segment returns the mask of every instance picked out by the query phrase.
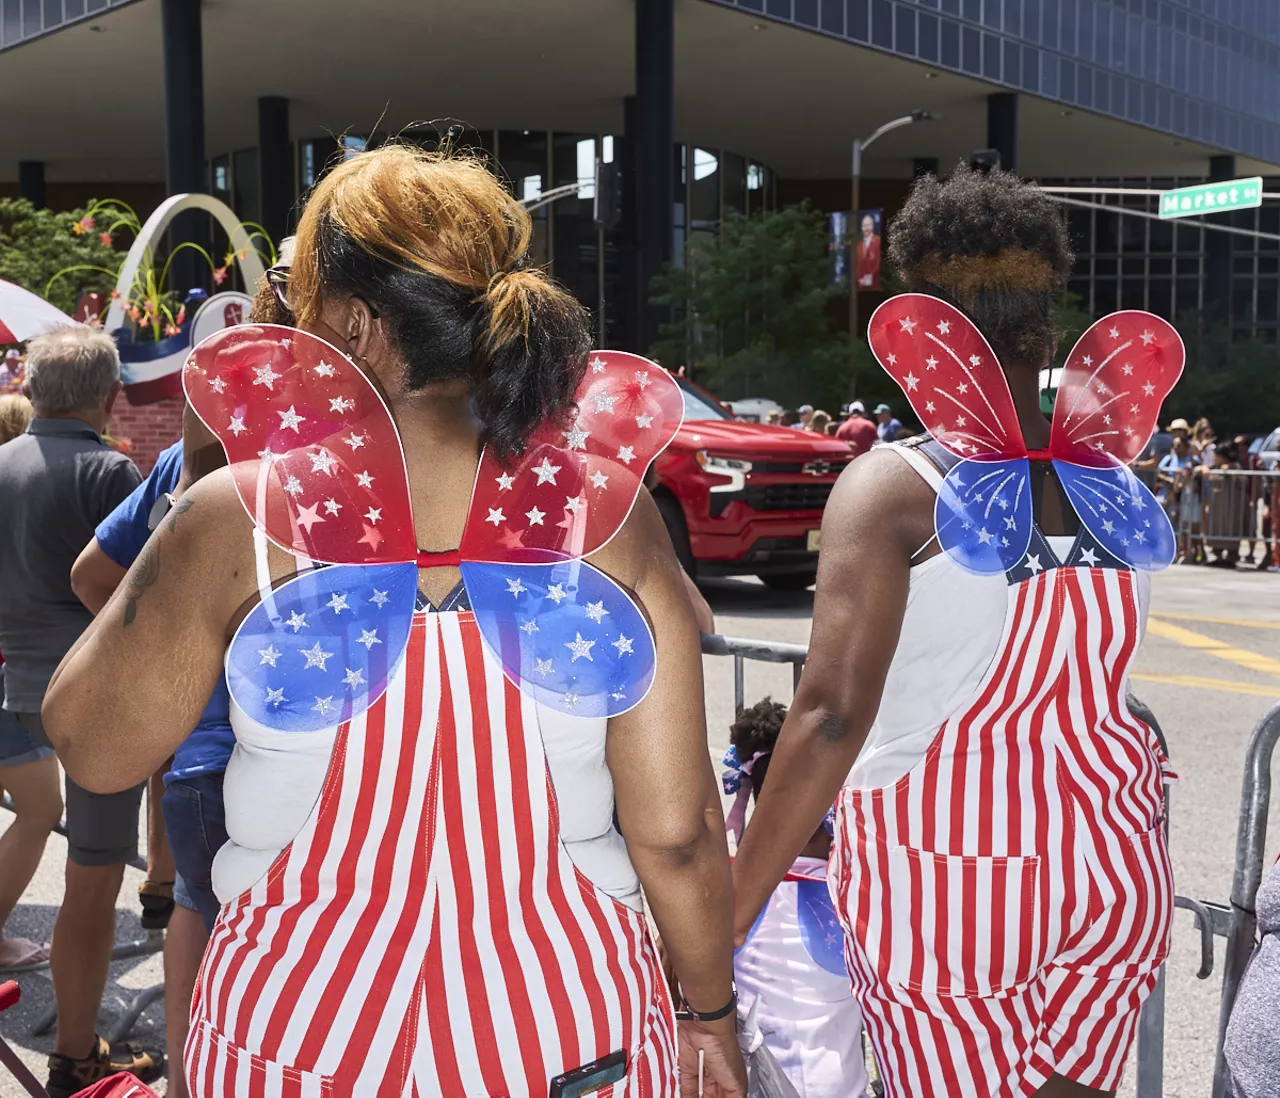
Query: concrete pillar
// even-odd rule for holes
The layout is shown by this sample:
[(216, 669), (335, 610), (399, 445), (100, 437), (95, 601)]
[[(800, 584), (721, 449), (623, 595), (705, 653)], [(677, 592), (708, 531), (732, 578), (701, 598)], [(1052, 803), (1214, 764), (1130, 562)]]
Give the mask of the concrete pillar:
[(674, 150), (674, 0), (636, 0), (636, 92), (629, 122), (634, 123), (634, 134), (628, 134), (634, 154), (634, 165), (637, 260), (637, 345), (632, 349), (643, 354), (656, 339), (666, 310), (649, 305), (650, 281), (673, 256)]
[(262, 224), (277, 246), (289, 231), (289, 220), (295, 198), (294, 165), (289, 128), (289, 101), (286, 97), (266, 96), (258, 98), (258, 151), (261, 215)]
[[(170, 195), (191, 192), (207, 192), (203, 87), (201, 0), (161, 0), (161, 7), (166, 154), (166, 188)], [(194, 286), (202, 284), (206, 276), (196, 254), (187, 248), (176, 257), (171, 268), (171, 287), (182, 294)], [(176, 218), (169, 232), (170, 248), (184, 241), (207, 244), (207, 216), (195, 211)]]
[[(1233, 237), (1229, 234), (1205, 229), (1205, 244), (1204, 313), (1214, 319), (1227, 322), (1230, 318), (1231, 255)], [(1235, 157), (1231, 155), (1218, 155), (1209, 158), (1209, 181), (1213, 182), (1233, 179), (1236, 175)], [(1206, 215), (1206, 220), (1230, 223), (1230, 215)]]
[(45, 163), (41, 161), (20, 161), (18, 166), (20, 195), (29, 201), (37, 208), (42, 208), (46, 206), (45, 190)]
[(988, 95), (987, 147), (1000, 151), (1002, 170), (1015, 172), (1019, 170), (1018, 155), (1018, 137), (1019, 99), (1017, 93), (1010, 92)]

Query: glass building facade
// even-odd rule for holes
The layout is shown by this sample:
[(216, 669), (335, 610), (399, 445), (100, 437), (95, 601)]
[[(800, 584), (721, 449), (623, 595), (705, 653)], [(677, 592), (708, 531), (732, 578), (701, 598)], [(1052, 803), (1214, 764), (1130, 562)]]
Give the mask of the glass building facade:
[(1280, 161), (1280, 0), (710, 0), (720, 4), (1074, 106), (1268, 161)]
[[(632, 343), (629, 310), (634, 295), (626, 229), (603, 229), (595, 223), (596, 163), (618, 163), (623, 169), (624, 142), (616, 135), (519, 130), (470, 130), (454, 140), (457, 146), (481, 153), (520, 200), (529, 202), (556, 188), (576, 183), (578, 194), (550, 202), (532, 211), (534, 230), (531, 255), (593, 312), (600, 346), (628, 346)], [(673, 253), (680, 262), (689, 239), (716, 232), (728, 212), (752, 213), (775, 208), (776, 176), (771, 168), (733, 152), (682, 144), (673, 148), (672, 165), (676, 193), (672, 217)], [(209, 163), (210, 193), (231, 205), (242, 220), (259, 221), (258, 149), (249, 148), (213, 157)], [(332, 137), (296, 142), (296, 193), (301, 197), (337, 158), (378, 144), (381, 135), (345, 136), (339, 144)], [(419, 143), (432, 149), (438, 141), (434, 132)], [(411, 134), (397, 134), (397, 140), (414, 140)]]

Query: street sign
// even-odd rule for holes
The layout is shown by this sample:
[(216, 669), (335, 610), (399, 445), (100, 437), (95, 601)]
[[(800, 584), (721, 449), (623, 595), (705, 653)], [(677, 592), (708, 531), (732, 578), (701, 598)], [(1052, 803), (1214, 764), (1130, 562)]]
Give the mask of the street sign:
[(1216, 212), (1258, 207), (1262, 202), (1262, 177), (1246, 178), (1194, 186), (1163, 192), (1160, 197), (1159, 215), (1163, 220)]

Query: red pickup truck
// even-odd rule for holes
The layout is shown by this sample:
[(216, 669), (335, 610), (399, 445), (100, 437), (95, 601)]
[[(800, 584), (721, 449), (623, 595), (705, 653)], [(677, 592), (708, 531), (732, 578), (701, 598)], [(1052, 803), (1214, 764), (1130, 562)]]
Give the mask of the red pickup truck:
[(694, 577), (754, 574), (770, 587), (800, 591), (815, 580), (823, 508), (837, 477), (852, 458), (848, 445), (839, 440), (789, 428), (735, 421), (711, 394), (680, 377), (685, 403), (685, 420), (671, 445), (657, 460), (649, 483), (683, 566)]

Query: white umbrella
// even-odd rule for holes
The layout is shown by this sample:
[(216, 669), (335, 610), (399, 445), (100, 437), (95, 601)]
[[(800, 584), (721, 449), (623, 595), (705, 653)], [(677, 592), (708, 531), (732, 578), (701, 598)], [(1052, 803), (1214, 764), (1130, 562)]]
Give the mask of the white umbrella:
[(77, 322), (43, 298), (15, 284), (0, 279), (0, 344), (22, 342), (42, 333), (60, 327), (77, 326)]

